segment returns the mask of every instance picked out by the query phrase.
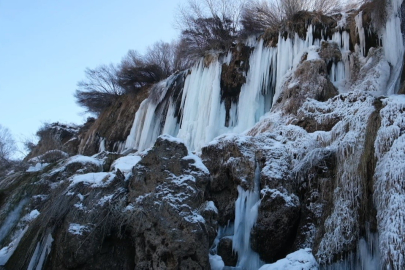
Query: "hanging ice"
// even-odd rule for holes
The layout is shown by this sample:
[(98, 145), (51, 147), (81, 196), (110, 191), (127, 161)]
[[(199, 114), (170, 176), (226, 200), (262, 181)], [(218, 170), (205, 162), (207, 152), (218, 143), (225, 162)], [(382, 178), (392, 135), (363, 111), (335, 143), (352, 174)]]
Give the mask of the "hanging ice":
[(258, 254), (253, 251), (250, 246), (250, 232), (256, 221), (258, 214), (258, 208), (260, 204), (260, 168), (257, 163), (255, 172), (254, 187), (254, 191), (245, 191), (242, 187), (238, 186), (238, 198), (235, 203), (235, 222), (233, 242), (233, 248), (238, 254), (238, 260), (237, 267), (249, 270), (255, 270), (260, 268), (263, 263), (260, 259)]

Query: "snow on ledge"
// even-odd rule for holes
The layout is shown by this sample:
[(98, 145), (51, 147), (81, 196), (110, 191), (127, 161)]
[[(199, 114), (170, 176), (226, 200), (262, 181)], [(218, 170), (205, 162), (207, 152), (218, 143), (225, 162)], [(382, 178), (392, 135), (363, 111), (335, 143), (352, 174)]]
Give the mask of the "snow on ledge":
[(318, 264), (315, 259), (312, 253), (311, 249), (307, 248), (305, 249), (301, 249), (286, 256), (286, 258), (278, 260), (277, 262), (270, 264), (263, 265), (259, 270), (318, 270)]
[(184, 141), (182, 139), (175, 137), (172, 136), (168, 134), (164, 134), (157, 137), (171, 142), (173, 142), (179, 144), (183, 144), (185, 145)]
[(28, 172), (37, 172), (42, 170), (48, 165), (50, 164), (48, 163), (36, 163), (36, 165), (35, 166), (31, 166), (25, 171)]
[(125, 175), (125, 179), (127, 180), (129, 176), (132, 172), (132, 168), (141, 160), (141, 157), (140, 156), (128, 155), (129, 156), (124, 156), (119, 158), (113, 162), (112, 167), (112, 171), (116, 172), (117, 168), (118, 169)]
[(209, 174), (209, 170), (207, 168), (203, 163), (200, 157), (191, 153), (189, 153), (188, 156), (184, 157), (183, 156), (183, 160), (192, 160), (195, 162), (192, 165), (198, 169), (202, 171), (207, 174)]
[(93, 187), (103, 187), (108, 186), (115, 177), (116, 176), (114, 173), (108, 172), (99, 172), (97, 173), (91, 173), (76, 175), (72, 177), (70, 186), (72, 186), (78, 183), (83, 182), (83, 183), (91, 185)]
[(104, 162), (96, 158), (87, 156), (80, 155), (76, 155), (69, 158), (66, 164), (67, 165), (73, 163), (79, 163), (83, 164), (90, 163), (97, 164), (95, 165), (102, 166)]

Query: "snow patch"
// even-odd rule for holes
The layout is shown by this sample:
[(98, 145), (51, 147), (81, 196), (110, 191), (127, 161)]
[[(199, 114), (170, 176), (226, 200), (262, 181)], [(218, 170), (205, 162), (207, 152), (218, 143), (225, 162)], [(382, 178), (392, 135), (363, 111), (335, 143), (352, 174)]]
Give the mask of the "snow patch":
[(69, 227), (68, 232), (75, 235), (82, 235), (84, 231), (85, 232), (90, 230), (91, 229), (87, 226), (82, 225), (75, 223), (70, 223)]
[(307, 248), (305, 249), (301, 249), (286, 256), (286, 258), (278, 260), (278, 261), (272, 264), (267, 264), (262, 266), (259, 270), (318, 270), (318, 264), (312, 253), (311, 249)]
[(78, 175), (74, 175), (71, 179), (71, 183), (70, 186), (76, 185), (76, 184), (80, 183), (84, 183), (90, 185), (92, 186), (90, 187), (104, 187), (109, 185), (113, 180), (116, 176), (114, 173), (108, 172), (100, 172), (96, 173), (90, 173)]
[(114, 161), (112, 165), (112, 171), (117, 172), (115, 171), (120, 170), (124, 175), (126, 180), (128, 180), (129, 177), (132, 173), (132, 169), (142, 158), (139, 156), (132, 155), (128, 155), (128, 156), (121, 157)]
[(36, 163), (36, 165), (35, 166), (31, 166), (25, 171), (28, 172), (37, 172), (42, 170), (48, 165), (50, 164), (48, 163)]

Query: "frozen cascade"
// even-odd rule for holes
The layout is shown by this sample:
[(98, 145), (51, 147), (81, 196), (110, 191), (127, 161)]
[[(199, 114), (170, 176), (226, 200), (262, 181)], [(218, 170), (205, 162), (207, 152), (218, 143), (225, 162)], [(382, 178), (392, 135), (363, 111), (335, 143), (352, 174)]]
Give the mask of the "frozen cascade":
[[(308, 25), (306, 40), (302, 40), (296, 33), (293, 38), (284, 38), (279, 35), (279, 45), (275, 48), (270, 48), (264, 45), (262, 40), (248, 39), (248, 45), (255, 48), (249, 58), (249, 68), (246, 75), (246, 82), (241, 88), (238, 103), (231, 103), (229, 125), (225, 126), (226, 111), (224, 103), (221, 99), (221, 92), (220, 85), (222, 65), (230, 62), (230, 54), (215, 60), (207, 67), (202, 59), (192, 68), (190, 74), (185, 71), (180, 74), (185, 77), (184, 87), (177, 98), (167, 98), (168, 91), (180, 75), (175, 74), (154, 86), (148, 99), (144, 100), (136, 113), (133, 125), (125, 144), (124, 151), (128, 149), (135, 149), (141, 151), (151, 146), (159, 135), (168, 134), (182, 139), (191, 150), (198, 150), (204, 145), (216, 137), (225, 133), (241, 133), (252, 127), (263, 115), (269, 111), (272, 105), (277, 98), (283, 84), (283, 78), (296, 67), (305, 51), (311, 46), (320, 46), (321, 40), (313, 38), (313, 25)], [(335, 33), (330, 41), (337, 42), (342, 51), (344, 62), (333, 63), (330, 75), (334, 83), (338, 83), (349, 77), (349, 66), (347, 54), (349, 53), (349, 34), (343, 31)]]
[(186, 79), (182, 97), (181, 105), (183, 112), (180, 129), (177, 136), (183, 140), (188, 147), (192, 150), (198, 149), (206, 143), (222, 133), (224, 128), (226, 110), (224, 106), (221, 106), (220, 81), (222, 66), (221, 62), (217, 60), (208, 67), (204, 67), (204, 62), (201, 60), (193, 69), (191, 73)]
[[(230, 111), (231, 119), (229, 128), (225, 126), (226, 111), (225, 106), (221, 101), (220, 86), (220, 79), (222, 68), (222, 64), (231, 61), (229, 56), (213, 61), (207, 68), (202, 60), (193, 67), (185, 80), (184, 86), (181, 96), (180, 110), (181, 114), (177, 115), (176, 104), (177, 100), (165, 99), (168, 90), (176, 78), (170, 77), (154, 86), (151, 92), (161, 93), (154, 99), (150, 97), (141, 103), (140, 107), (136, 113), (133, 125), (130, 134), (126, 140), (125, 149), (136, 149), (141, 151), (151, 146), (159, 135), (164, 133), (181, 138), (191, 150), (197, 150), (216, 137), (226, 132), (243, 132), (251, 127), (270, 109), (276, 81), (275, 75), (277, 59), (276, 49), (265, 47), (262, 40), (256, 42), (255, 48), (249, 60), (250, 69), (247, 73), (246, 83), (242, 87), (238, 104), (233, 104)], [(269, 78), (270, 69), (272, 71)]]
[[(272, 76), (274, 76), (276, 81), (275, 93), (273, 99), (273, 103), (276, 101), (280, 93), (286, 74), (294, 70), (299, 63), (304, 52), (306, 52), (309, 47), (314, 46), (320, 46), (322, 40), (314, 39), (313, 32), (314, 26), (309, 25), (307, 29), (306, 39), (304, 40), (299, 37), (297, 33), (294, 34), (294, 38), (287, 37), (285, 40), (280, 33), (276, 56), (277, 62), (277, 67)], [(334, 33), (331, 39), (325, 40), (328, 41), (336, 42), (341, 50), (343, 63), (342, 61), (333, 64), (329, 75), (333, 83), (339, 83), (346, 79), (350, 79), (350, 64), (348, 58), (350, 42), (350, 36), (348, 32), (345, 31)]]
[(20, 218), (22, 210), (25, 205), (28, 201), (28, 199), (24, 199), (19, 202), (19, 203), (15, 208), (14, 210), (9, 213), (7, 217), (4, 221), (0, 229), (0, 243), (7, 237)]
[(220, 227), (218, 228), (217, 237), (216, 237), (212, 246), (210, 250), (209, 258), (211, 267), (212, 270), (222, 270), (225, 266), (221, 256), (217, 255), (217, 251), (218, 245), (221, 239), (225, 237), (233, 239), (234, 229), (234, 224), (228, 221), (228, 225), (224, 227)]
[(357, 33), (359, 37), (360, 45), (359, 47), (361, 56), (366, 56), (366, 43), (365, 32), (363, 26), (363, 21), (362, 17), (363, 12), (362, 11), (357, 15), (355, 16), (356, 28), (356, 33)]
[(320, 267), (321, 270), (345, 270), (349, 269), (358, 270), (377, 270), (381, 269), (380, 256), (378, 240), (378, 234), (374, 233), (369, 233), (367, 236), (367, 240), (362, 238), (358, 241), (357, 248), (356, 252), (350, 254), (343, 260), (332, 264), (325, 267)]
[(234, 227), (233, 248), (238, 254), (238, 258), (237, 267), (242, 269), (253, 270), (259, 269), (264, 263), (260, 260), (259, 255), (252, 250), (250, 246), (250, 232), (256, 221), (258, 214), (258, 208), (260, 204), (260, 168), (257, 161), (255, 172), (254, 187), (254, 191), (245, 191), (242, 187), (238, 186), (238, 198), (235, 203), (235, 220)]
[[(256, 46), (255, 50), (252, 54), (249, 61), (250, 69), (247, 75), (246, 82), (242, 87), (237, 108), (235, 113), (237, 118), (235, 127), (232, 130), (232, 132), (240, 133), (248, 129), (258, 122), (261, 116), (270, 110), (273, 99), (276, 80), (275, 74), (277, 62), (277, 50), (274, 48), (269, 48), (263, 45), (263, 40), (260, 40)], [(241, 111), (240, 115), (236, 113)]]
[(400, 12), (401, 8), (402, 0), (391, 0), (387, 8), (387, 15), (388, 13), (387, 21), (385, 27), (381, 32), (383, 47), (384, 52), (386, 60), (391, 64), (391, 74), (387, 90), (388, 95), (397, 93), (399, 89), (402, 69), (403, 67), (404, 43), (403, 36), (401, 32), (401, 25)]
[(136, 149), (141, 151), (151, 146), (157, 138), (163, 132), (176, 137), (178, 128), (178, 122), (174, 119), (173, 114), (175, 110), (175, 106), (174, 97), (176, 93), (169, 92), (170, 89), (183, 84), (186, 71), (177, 73), (162, 81), (152, 87), (149, 97), (143, 101), (135, 115), (135, 119), (122, 151), (129, 149)]
[(32, 256), (28, 267), (27, 270), (40, 270), (42, 269), (47, 257), (49, 254), (51, 250), (52, 243), (54, 239), (52, 237), (50, 233), (48, 233), (46, 237), (43, 238), (41, 242), (37, 243), (36, 249), (35, 250)]

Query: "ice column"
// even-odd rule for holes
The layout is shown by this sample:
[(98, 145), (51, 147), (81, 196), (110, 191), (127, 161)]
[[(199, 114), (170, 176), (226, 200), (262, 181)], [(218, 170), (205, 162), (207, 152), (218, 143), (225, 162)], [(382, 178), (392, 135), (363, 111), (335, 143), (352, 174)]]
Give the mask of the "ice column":
[(238, 198), (235, 203), (235, 216), (233, 244), (233, 248), (238, 254), (238, 260), (237, 267), (249, 270), (255, 270), (260, 268), (263, 263), (260, 259), (258, 254), (253, 251), (250, 246), (250, 232), (256, 221), (258, 214), (258, 208), (260, 204), (260, 168), (257, 162), (255, 172), (254, 187), (253, 191), (247, 191), (238, 185)]

